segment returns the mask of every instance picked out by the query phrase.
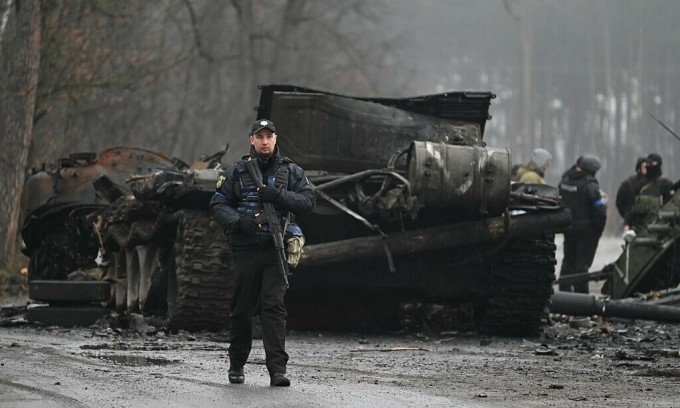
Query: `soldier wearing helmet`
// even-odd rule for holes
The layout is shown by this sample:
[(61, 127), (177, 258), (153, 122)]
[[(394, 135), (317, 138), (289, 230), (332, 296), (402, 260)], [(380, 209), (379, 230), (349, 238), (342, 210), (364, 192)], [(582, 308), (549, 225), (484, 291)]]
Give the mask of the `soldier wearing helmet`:
[(634, 199), (634, 203), (631, 210), (626, 217), (626, 224), (624, 228), (626, 230), (631, 228), (636, 229), (645, 224), (647, 220), (658, 212), (661, 207), (671, 199), (674, 187), (672, 182), (663, 175), (661, 170), (662, 162), (661, 156), (655, 153), (650, 153), (646, 159), (647, 167), (646, 178), (641, 184)]
[[(571, 210), (572, 216), (572, 227), (564, 235), (564, 256), (560, 276), (587, 273), (592, 263), (598, 244), (606, 223), (606, 200), (601, 191), (595, 175), (601, 167), (601, 160), (595, 155), (586, 154), (580, 157), (572, 168), (565, 173), (559, 187), (563, 205)], [(559, 290), (588, 293), (588, 282), (573, 284), (560, 284)]]

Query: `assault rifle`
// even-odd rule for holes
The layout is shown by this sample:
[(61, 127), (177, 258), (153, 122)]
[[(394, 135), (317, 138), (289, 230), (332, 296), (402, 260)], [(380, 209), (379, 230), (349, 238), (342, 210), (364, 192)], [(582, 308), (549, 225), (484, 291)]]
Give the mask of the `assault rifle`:
[[(277, 255), (277, 258), (279, 270), (284, 282), (285, 288), (289, 288), (288, 279), (288, 269), (285, 250), (285, 244), (283, 240), (283, 232), (281, 228), (280, 222), (275, 210), (273, 203), (269, 202), (264, 202), (263, 204), (267, 221), (269, 226), (270, 232), (273, 238)], [(250, 159), (244, 162), (248, 172), (258, 188), (264, 187), (261, 171), (255, 160), (250, 160)]]

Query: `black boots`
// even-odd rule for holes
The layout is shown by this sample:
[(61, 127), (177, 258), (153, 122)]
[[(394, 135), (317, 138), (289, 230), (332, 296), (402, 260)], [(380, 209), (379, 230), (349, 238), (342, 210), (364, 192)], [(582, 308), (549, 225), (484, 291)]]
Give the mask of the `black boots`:
[(232, 383), (239, 384), (244, 383), (245, 378), (244, 374), (243, 367), (239, 367), (241, 368), (230, 368), (228, 372), (228, 379), (230, 383)]
[[(230, 383), (235, 384), (240, 384), (244, 383), (245, 379), (243, 367), (236, 368), (230, 367), (228, 374), (228, 379)], [(285, 387), (290, 386), (290, 380), (286, 376), (284, 372), (279, 372), (271, 374), (270, 379), (271, 377), (270, 386), (281, 386)]]
[(290, 386), (290, 381), (285, 375), (285, 373), (279, 372), (271, 374), (271, 378), (270, 385), (273, 386)]

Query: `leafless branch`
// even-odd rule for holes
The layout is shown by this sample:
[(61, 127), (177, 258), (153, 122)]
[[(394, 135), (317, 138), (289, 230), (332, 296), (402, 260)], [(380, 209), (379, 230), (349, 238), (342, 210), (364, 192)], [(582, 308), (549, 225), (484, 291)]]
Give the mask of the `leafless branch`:
[(189, 13), (190, 18), (196, 47), (198, 51), (198, 55), (203, 58), (207, 60), (209, 63), (213, 63), (215, 61), (214, 57), (207, 52), (204, 48), (201, 35), (196, 18), (195, 12), (190, 0), (183, 0), (184, 3)]
[(5, 8), (0, 19), (0, 50), (1, 52), (4, 35), (9, 18), (9, 14), (11, 10), (13, 4), (13, 0), (6, 0)]
[(191, 67), (187, 67), (185, 74), (184, 91), (182, 94), (182, 99), (180, 107), (177, 116), (177, 118), (172, 129), (172, 132), (174, 140), (173, 146), (175, 146), (179, 143), (180, 137), (180, 128), (184, 120), (186, 113), (186, 106), (189, 93), (191, 74)]
[[(113, 12), (112, 9), (116, 9), (116, 3), (114, 2), (90, 1), (89, 3), (93, 10), (97, 11), (99, 13), (110, 18), (120, 19), (123, 18), (128, 18), (129, 16), (128, 14), (124, 14), (118, 13)], [(106, 6), (110, 6), (107, 9)]]
[(506, 11), (514, 20), (518, 21), (522, 18), (518, 13), (516, 9), (511, 0), (503, 0), (503, 4)]
[(238, 0), (231, 0), (231, 2), (239, 17), (243, 14), (243, 11), (240, 4), (239, 4)]

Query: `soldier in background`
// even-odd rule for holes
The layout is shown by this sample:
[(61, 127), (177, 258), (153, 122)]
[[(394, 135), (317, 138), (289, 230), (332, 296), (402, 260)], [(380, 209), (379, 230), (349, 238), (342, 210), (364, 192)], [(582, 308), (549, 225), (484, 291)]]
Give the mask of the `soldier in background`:
[(541, 148), (535, 148), (532, 153), (530, 162), (524, 167), (517, 170), (517, 181), (521, 183), (546, 184), (545, 178), (545, 173), (552, 163), (552, 155), (548, 150)]
[(617, 191), (616, 200), (616, 208), (624, 221), (628, 218), (635, 202), (635, 197), (646, 180), (647, 168), (647, 157), (639, 157), (635, 166), (635, 174), (623, 181)]
[[(582, 155), (571, 169), (567, 171), (559, 185), (559, 189), (563, 205), (571, 210), (572, 216), (572, 228), (564, 233), (564, 256), (560, 276), (587, 273), (593, 261), (598, 244), (606, 223), (606, 201), (602, 195), (595, 175), (601, 166), (601, 160), (595, 155)], [(560, 291), (571, 291), (583, 293), (588, 293), (588, 282), (573, 284), (559, 284)]]
[(660, 155), (653, 153), (648, 155), (646, 160), (647, 164), (647, 169), (646, 178), (636, 195), (633, 206), (626, 220), (625, 231), (631, 228), (636, 229), (645, 224), (646, 220), (652, 215), (657, 213), (661, 207), (672, 198), (674, 185), (670, 180), (663, 176), (661, 168), (662, 166), (662, 159)]

